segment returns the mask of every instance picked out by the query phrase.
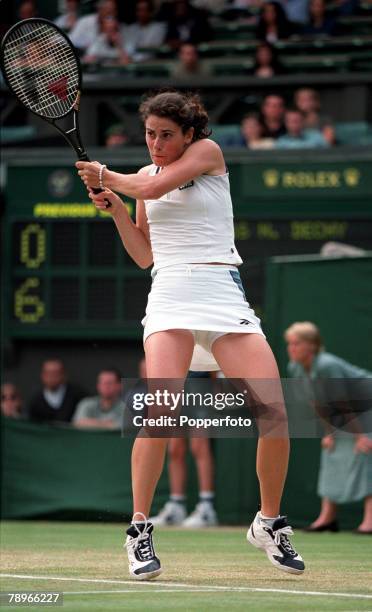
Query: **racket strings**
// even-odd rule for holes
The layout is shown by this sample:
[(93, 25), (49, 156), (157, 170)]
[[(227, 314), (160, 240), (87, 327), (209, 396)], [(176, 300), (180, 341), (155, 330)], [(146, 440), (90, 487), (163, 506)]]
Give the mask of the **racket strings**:
[(20, 100), (31, 110), (51, 119), (61, 117), (69, 112), (76, 100), (80, 83), (79, 70), (76, 57), (69, 43), (53, 26), (38, 22), (22, 24), (14, 30), (6, 42), (4, 52), (4, 70), (11, 87)]

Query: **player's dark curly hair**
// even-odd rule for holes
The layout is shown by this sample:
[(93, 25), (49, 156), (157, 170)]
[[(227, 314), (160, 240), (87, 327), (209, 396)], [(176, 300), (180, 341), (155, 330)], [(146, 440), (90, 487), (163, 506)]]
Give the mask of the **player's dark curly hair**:
[(192, 127), (194, 128), (193, 141), (195, 141), (209, 137), (212, 131), (208, 129), (208, 115), (198, 94), (192, 93), (187, 93), (166, 90), (149, 96), (140, 105), (139, 112), (143, 122), (151, 115), (170, 119), (180, 126), (184, 134)]

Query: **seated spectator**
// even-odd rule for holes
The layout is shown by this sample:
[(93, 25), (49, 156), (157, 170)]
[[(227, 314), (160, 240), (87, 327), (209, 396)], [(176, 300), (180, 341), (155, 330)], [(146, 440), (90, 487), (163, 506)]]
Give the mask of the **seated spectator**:
[(121, 374), (116, 368), (108, 368), (100, 371), (97, 380), (97, 396), (82, 399), (79, 403), (73, 418), (73, 426), (81, 428), (92, 428), (121, 429), (123, 421), (124, 409), (124, 404), (122, 400), (122, 393)]
[(212, 39), (212, 31), (208, 19), (208, 14), (203, 10), (194, 8), (188, 0), (175, 0), (172, 2), (166, 2), (160, 11), (159, 18), (167, 22), (166, 43), (170, 45), (173, 49), (178, 49), (182, 43), (187, 42), (195, 44)]
[(123, 146), (127, 144), (129, 140), (128, 136), (126, 133), (122, 124), (114, 124), (108, 128), (105, 134), (105, 146), (108, 148), (115, 148)]
[(101, 32), (96, 39), (88, 48), (86, 54), (83, 58), (83, 63), (94, 63), (124, 65), (130, 63), (130, 58), (124, 47), (124, 41), (119, 22), (114, 16), (106, 16), (102, 21)]
[(324, 0), (310, 0), (309, 13), (309, 22), (302, 28), (302, 33), (314, 36), (320, 35), (329, 36), (336, 34), (336, 24), (333, 18), (326, 16), (326, 8)]
[(320, 111), (321, 109), (320, 98), (319, 94), (316, 90), (309, 88), (301, 88), (295, 92), (294, 99), (296, 108), (302, 112), (304, 123), (304, 128), (309, 129), (317, 129), (321, 131), (326, 142), (331, 146), (336, 145), (336, 138), (335, 129), (332, 120), (327, 117), (321, 115)]
[(138, 0), (136, 4), (136, 18), (135, 23), (125, 27), (126, 48), (133, 61), (144, 61), (153, 58), (153, 53), (141, 50), (147, 47), (156, 48), (163, 44), (165, 37), (165, 24), (153, 20), (154, 10), (152, 0)]
[(42, 389), (33, 396), (29, 404), (28, 415), (31, 420), (41, 422), (70, 422), (75, 411), (76, 406), (83, 396), (81, 391), (66, 381), (66, 374), (63, 362), (57, 358), (51, 358), (43, 362), (41, 370), (41, 376)]
[(1, 412), (4, 416), (17, 419), (22, 417), (22, 400), (20, 392), (14, 383), (6, 382), (1, 385)]
[(22, 1), (18, 9), (17, 14), (19, 19), (22, 20), (36, 17), (37, 16), (37, 12), (35, 2), (34, 0), (25, 0), (23, 1)]
[(307, 23), (308, 19), (309, 4), (309, 0), (280, 0), (282, 6), (286, 14), (288, 20), (295, 26), (300, 26)]
[(264, 128), (259, 118), (259, 115), (251, 113), (244, 117), (241, 123), (242, 143), (249, 149), (253, 150), (266, 149), (270, 149), (274, 148), (275, 139), (263, 137)]
[(276, 145), (277, 148), (283, 149), (314, 148), (325, 147), (328, 145), (320, 131), (315, 129), (307, 130), (304, 129), (304, 120), (301, 112), (295, 108), (286, 110), (285, 119), (286, 134), (278, 138)]
[(264, 43), (259, 44), (256, 50), (255, 57), (255, 64), (253, 68), (254, 75), (261, 78), (269, 78), (274, 76), (283, 72), (282, 67), (278, 59), (276, 51), (273, 46), (266, 42), (262, 42)]
[(284, 11), (281, 5), (275, 1), (265, 2), (261, 10), (259, 21), (257, 26), (256, 35), (257, 39), (266, 41), (270, 43), (274, 43), (279, 40), (288, 38), (292, 32), (292, 28), (290, 23), (287, 19)]
[(209, 66), (201, 60), (200, 60), (197, 48), (196, 46), (190, 43), (185, 43), (181, 45), (178, 54), (178, 61), (174, 66), (172, 72), (172, 76), (177, 79), (185, 79), (201, 76), (209, 76), (211, 73)]
[(117, 18), (117, 5), (116, 0), (100, 0), (97, 4), (97, 12), (92, 14), (86, 15), (78, 19), (78, 20), (73, 28), (70, 32), (69, 37), (76, 48), (82, 51), (86, 51), (96, 40), (99, 35), (102, 31), (102, 26), (103, 20), (107, 17), (112, 17)]
[(79, 15), (79, 0), (65, 0), (64, 5), (64, 9), (63, 14), (53, 21), (56, 25), (67, 33), (68, 33), (73, 29), (77, 22)]
[(261, 107), (261, 122), (264, 128), (263, 135), (264, 137), (276, 139), (286, 133), (284, 122), (285, 104), (282, 96), (274, 94), (266, 96)]

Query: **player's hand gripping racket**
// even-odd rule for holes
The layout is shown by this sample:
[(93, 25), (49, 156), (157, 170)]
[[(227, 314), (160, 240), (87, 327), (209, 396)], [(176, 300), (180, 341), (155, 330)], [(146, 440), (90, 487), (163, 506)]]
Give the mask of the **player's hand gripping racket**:
[[(2, 42), (0, 60), (3, 73), (7, 85), (17, 98), (26, 108), (51, 124), (62, 134), (75, 151), (79, 160), (84, 161), (90, 161), (81, 141), (78, 119), (79, 104), (81, 93), (82, 73), (79, 59), (71, 42), (64, 32), (60, 30), (57, 26), (45, 19), (31, 18), (22, 21), (14, 25), (6, 34)], [(66, 129), (56, 122), (72, 114), (71, 128)], [(96, 188), (93, 193), (100, 193), (102, 189)], [(107, 207), (112, 205), (107, 201)]]

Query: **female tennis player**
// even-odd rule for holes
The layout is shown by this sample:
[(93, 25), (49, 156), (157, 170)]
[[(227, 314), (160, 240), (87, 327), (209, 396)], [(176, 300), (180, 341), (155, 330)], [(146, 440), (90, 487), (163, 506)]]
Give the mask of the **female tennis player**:
[[(128, 254), (144, 269), (153, 264), (151, 289), (143, 322), (147, 375), (149, 379), (185, 379), (188, 371), (221, 369), (228, 378), (248, 380), (265, 415), (259, 437), (257, 455), (257, 472), (260, 484), (261, 507), (247, 533), (248, 541), (265, 552), (276, 568), (299, 575), (304, 571), (303, 559), (293, 548), (288, 538), (293, 533), (284, 516), (280, 516), (280, 503), (287, 471), (289, 447), (285, 409), (276, 361), (260, 327), (260, 322), (247, 302), (237, 268), (242, 262), (234, 243), (233, 217), (228, 175), (222, 153), (218, 145), (209, 139), (208, 116), (198, 96), (170, 91), (150, 96), (140, 105), (140, 115), (145, 125), (146, 141), (152, 163), (135, 174), (122, 174), (111, 171), (97, 162), (78, 162), (76, 166), (97, 208), (104, 210), (107, 204)], [(133, 519), (126, 540), (131, 577), (141, 580), (153, 578), (161, 573), (161, 564), (155, 553), (152, 539), (153, 525), (148, 521), (153, 495), (163, 467), (167, 438), (137, 437), (132, 452)], [(114, 192), (119, 192), (137, 200), (136, 223), (132, 221), (122, 201)], [(93, 194), (90, 190), (99, 187), (106, 189), (100, 195)]]

